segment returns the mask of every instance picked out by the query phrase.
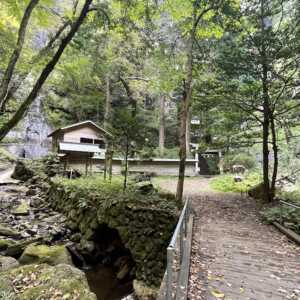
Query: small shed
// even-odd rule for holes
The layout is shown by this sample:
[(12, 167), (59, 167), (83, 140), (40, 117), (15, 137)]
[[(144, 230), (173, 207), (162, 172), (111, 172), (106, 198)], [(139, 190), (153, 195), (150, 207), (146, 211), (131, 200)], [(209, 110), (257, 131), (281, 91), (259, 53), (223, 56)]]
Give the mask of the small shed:
[(69, 164), (76, 162), (80, 162), (86, 164), (86, 174), (88, 169), (92, 169), (93, 158), (98, 157), (105, 157), (108, 140), (114, 136), (111, 133), (96, 124), (92, 121), (88, 120), (87, 121), (76, 123), (65, 127), (59, 128), (48, 135), (52, 138), (52, 151), (58, 153), (64, 163), (64, 169), (66, 170)]

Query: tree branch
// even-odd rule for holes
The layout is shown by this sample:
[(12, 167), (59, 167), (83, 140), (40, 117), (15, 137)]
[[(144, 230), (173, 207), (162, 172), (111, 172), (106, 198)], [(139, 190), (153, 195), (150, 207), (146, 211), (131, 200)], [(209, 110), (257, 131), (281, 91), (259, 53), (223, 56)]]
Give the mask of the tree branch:
[(0, 112), (4, 111), (5, 101), (6, 96), (8, 92), (8, 87), (14, 72), (15, 67), (18, 61), (23, 48), (26, 33), (29, 21), (32, 13), (37, 4), (38, 4), (39, 0), (31, 0), (25, 10), (19, 29), (17, 42), (16, 47), (11, 56), (7, 67), (3, 77), (2, 80), (0, 88)]

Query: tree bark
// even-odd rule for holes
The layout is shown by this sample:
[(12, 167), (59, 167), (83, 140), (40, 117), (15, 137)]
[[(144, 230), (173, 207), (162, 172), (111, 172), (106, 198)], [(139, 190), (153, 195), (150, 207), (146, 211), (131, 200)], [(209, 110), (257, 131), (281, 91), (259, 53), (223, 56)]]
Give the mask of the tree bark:
[(136, 99), (134, 99), (132, 90), (131, 89), (128, 83), (121, 77), (120, 76), (120, 81), (121, 81), (126, 91), (126, 93), (132, 108), (132, 112), (131, 113), (132, 117), (136, 117), (137, 113), (137, 103)]
[(187, 154), (187, 158), (190, 154), (190, 150), (191, 134), (191, 119), (190, 108), (187, 114), (187, 118), (186, 131), (186, 144)]
[(160, 119), (159, 136), (159, 152), (161, 157), (165, 156), (164, 155), (165, 149), (165, 96), (161, 96), (160, 99), (160, 115), (159, 113)]
[(108, 130), (110, 125), (111, 107), (111, 93), (110, 78), (108, 74), (106, 77), (106, 98), (105, 107), (104, 122), (103, 127), (104, 125), (104, 129)]
[(192, 83), (193, 61), (193, 42), (194, 36), (191, 35), (189, 43), (188, 55), (188, 59), (186, 67), (186, 81), (184, 82), (184, 86), (181, 106), (180, 111), (180, 131), (179, 136), (180, 134), (179, 141), (180, 145), (179, 156), (180, 161), (179, 164), (179, 173), (178, 178), (176, 198), (179, 207), (182, 203), (184, 185), (185, 171), (185, 166), (187, 153), (186, 148), (186, 132), (188, 113), (190, 105), (192, 90)]
[(30, 93), (23, 103), (21, 105), (16, 112), (11, 118), (10, 120), (3, 124), (0, 130), (0, 142), (4, 138), (11, 129), (16, 126), (21, 119), (22, 119), (29, 107), (35, 99), (43, 85), (55, 67), (59, 60), (65, 49), (72, 39), (80, 27), (84, 20), (89, 10), (89, 6), (90, 6), (93, 0), (86, 0), (84, 5), (78, 18), (72, 26), (70, 31), (65, 38), (63, 38), (60, 45), (58, 49), (52, 58), (45, 67)]
[(25, 37), (29, 21), (32, 13), (37, 4), (38, 4), (39, 0), (31, 0), (25, 10), (20, 26), (18, 33), (18, 38), (16, 46), (11, 56), (7, 67), (4, 73), (1, 84), (0, 89), (0, 111), (3, 112), (4, 110), (5, 105), (6, 101), (5, 100), (8, 92), (8, 88), (14, 71), (16, 65), (19, 59), (21, 52), (23, 48)]
[(127, 186), (128, 169), (128, 164), (129, 148), (129, 139), (127, 136), (126, 142), (125, 163), (124, 177), (123, 190), (124, 191), (126, 190)]
[(276, 188), (276, 182), (278, 170), (278, 148), (277, 141), (275, 121), (273, 115), (272, 115), (270, 119), (271, 128), (272, 140), (272, 144), (274, 157), (273, 170), (271, 185), (270, 194), (271, 192), (271, 198), (272, 200), (275, 196)]
[(268, 87), (268, 64), (266, 52), (265, 39), (264, 41), (265, 36), (264, 19), (265, 15), (264, 6), (264, 0), (261, 0), (261, 19), (262, 41), (261, 57), (262, 69), (262, 76), (263, 102), (263, 170), (264, 196), (264, 200), (269, 202), (273, 200), (270, 192), (269, 169), (269, 138), (270, 116), (270, 103)]
[[(106, 131), (107, 129), (108, 131), (110, 122), (111, 106), (111, 98), (110, 83), (110, 79), (108, 74), (107, 73), (106, 80), (106, 94), (105, 109), (103, 126)], [(105, 155), (104, 177), (104, 180), (106, 180), (107, 170), (110, 169), (109, 166), (110, 160), (111, 162), (109, 155), (110, 157), (110, 146), (108, 142), (107, 141), (107, 145)]]

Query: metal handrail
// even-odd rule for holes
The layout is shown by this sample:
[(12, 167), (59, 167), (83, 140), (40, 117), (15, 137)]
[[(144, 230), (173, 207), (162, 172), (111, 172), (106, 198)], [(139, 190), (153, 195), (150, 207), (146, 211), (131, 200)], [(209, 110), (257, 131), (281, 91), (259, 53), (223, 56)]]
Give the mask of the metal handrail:
[[(166, 289), (165, 300), (172, 300), (173, 280), (173, 274), (174, 256), (178, 239), (179, 235), (179, 261), (181, 265), (183, 259), (183, 255), (184, 249), (186, 245), (187, 231), (187, 225), (189, 218), (190, 211), (189, 204), (189, 199), (187, 198), (176, 227), (167, 250), (167, 259), (166, 282)], [(181, 277), (179, 273), (178, 279)], [(180, 270), (181, 273), (181, 267)]]

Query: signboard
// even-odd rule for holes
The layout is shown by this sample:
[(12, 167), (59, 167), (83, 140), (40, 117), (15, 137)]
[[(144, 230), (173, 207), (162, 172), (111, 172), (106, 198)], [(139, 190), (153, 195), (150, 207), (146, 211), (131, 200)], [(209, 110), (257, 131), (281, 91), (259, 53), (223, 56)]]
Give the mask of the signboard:
[(191, 124), (196, 125), (200, 125), (200, 120), (198, 119), (192, 119), (191, 122)]

